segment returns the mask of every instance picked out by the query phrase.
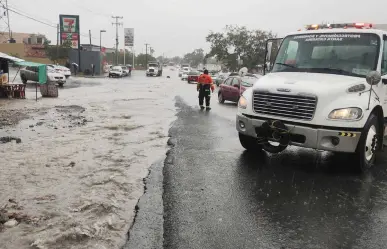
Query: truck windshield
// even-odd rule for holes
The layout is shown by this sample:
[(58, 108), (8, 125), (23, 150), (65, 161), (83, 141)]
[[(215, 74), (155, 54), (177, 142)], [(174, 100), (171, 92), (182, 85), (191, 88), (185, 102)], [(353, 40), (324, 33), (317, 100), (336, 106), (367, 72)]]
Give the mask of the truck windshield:
[(377, 35), (365, 33), (320, 33), (316, 34), (305, 34), (288, 36), (283, 41), (273, 66), (272, 72), (300, 72), (321, 73), (336, 74), (361, 77), (365, 77), (369, 71), (376, 70), (378, 57), (379, 53), (380, 39)]
[(158, 67), (158, 64), (149, 64), (149, 67)]

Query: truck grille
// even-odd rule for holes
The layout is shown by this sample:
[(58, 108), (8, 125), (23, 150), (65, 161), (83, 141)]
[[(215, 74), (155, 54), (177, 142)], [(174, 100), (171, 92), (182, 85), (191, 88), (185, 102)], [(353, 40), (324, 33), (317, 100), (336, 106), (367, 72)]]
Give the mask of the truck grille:
[(299, 95), (278, 94), (266, 92), (254, 92), (253, 99), (253, 106), (254, 112), (262, 114), (277, 116), (294, 119), (308, 120), (312, 120), (316, 108), (317, 102), (317, 97), (313, 96)]
[(154, 69), (149, 69), (149, 72), (154, 72)]

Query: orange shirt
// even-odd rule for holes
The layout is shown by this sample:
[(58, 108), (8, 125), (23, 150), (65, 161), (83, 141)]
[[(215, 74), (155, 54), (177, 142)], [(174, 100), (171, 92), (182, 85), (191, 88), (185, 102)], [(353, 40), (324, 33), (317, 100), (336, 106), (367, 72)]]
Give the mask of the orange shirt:
[(201, 74), (198, 79), (198, 83), (203, 84), (212, 84), (213, 82), (211, 76), (206, 74)]
[(199, 90), (199, 85), (202, 84), (207, 84), (211, 85), (211, 90), (214, 91), (215, 87), (212, 80), (211, 76), (206, 74), (201, 74), (198, 79), (198, 88)]

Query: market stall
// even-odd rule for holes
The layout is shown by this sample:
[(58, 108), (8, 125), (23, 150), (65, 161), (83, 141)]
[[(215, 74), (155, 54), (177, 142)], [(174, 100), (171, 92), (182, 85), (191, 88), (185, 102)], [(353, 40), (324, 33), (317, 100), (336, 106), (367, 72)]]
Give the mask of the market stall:
[(0, 52), (0, 97), (17, 98), (25, 98), (25, 86), (22, 85), (24, 84), (15, 84), (9, 82), (9, 64), (13, 62), (20, 62), (24, 61), (24, 60), (14, 57), (8, 55)]
[[(47, 69), (45, 64), (30, 62), (14, 57), (8, 55), (0, 52), (0, 97), (15, 98), (25, 98), (25, 84), (18, 83), (14, 83), (15, 80), (19, 72), (22, 67), (34, 67), (38, 68), (38, 82), (35, 84), (36, 88), (36, 100), (37, 98), (37, 92), (38, 84), (46, 84), (47, 80)], [(12, 63), (18, 66), (18, 70), (13, 78), (12, 82), (10, 82), (9, 71), (9, 64)]]

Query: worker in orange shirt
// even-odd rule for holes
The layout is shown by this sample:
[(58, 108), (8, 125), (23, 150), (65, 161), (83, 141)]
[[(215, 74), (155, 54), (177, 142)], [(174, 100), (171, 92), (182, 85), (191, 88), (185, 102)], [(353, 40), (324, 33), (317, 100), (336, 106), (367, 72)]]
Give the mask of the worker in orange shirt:
[(206, 109), (209, 110), (211, 109), (210, 105), (211, 91), (214, 92), (215, 88), (211, 77), (208, 72), (208, 70), (204, 70), (203, 74), (200, 75), (198, 79), (197, 88), (198, 93), (199, 91), (199, 102), (200, 108), (203, 110), (205, 108), (203, 104), (204, 104), (204, 98), (206, 102)]

